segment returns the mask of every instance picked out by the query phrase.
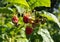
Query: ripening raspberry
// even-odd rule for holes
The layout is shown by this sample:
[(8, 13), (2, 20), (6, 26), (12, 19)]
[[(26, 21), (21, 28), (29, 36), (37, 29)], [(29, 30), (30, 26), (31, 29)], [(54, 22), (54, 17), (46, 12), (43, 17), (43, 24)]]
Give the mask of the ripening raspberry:
[(32, 34), (33, 30), (31, 27), (27, 26), (25, 31), (27, 35), (28, 35)]
[(12, 19), (13, 24), (14, 23), (18, 23), (18, 18), (15, 14)]

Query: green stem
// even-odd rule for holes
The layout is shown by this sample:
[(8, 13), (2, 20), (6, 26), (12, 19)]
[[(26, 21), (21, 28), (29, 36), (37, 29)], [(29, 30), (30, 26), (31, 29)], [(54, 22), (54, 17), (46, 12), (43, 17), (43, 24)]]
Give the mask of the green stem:
[(12, 35), (11, 42), (14, 42), (14, 37)]

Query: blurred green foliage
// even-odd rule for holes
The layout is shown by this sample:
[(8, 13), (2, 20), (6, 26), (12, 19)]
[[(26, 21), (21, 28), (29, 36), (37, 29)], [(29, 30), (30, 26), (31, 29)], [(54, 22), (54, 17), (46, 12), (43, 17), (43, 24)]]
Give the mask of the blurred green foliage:
[[(54, 10), (53, 13), (50, 13), (43, 10), (44, 11), (36, 11), (32, 12), (32, 11), (34, 8), (39, 6), (40, 7), (41, 6), (50, 7), (51, 3), (50, 0), (4, 0), (2, 1), (0, 0), (0, 42), (60, 42), (60, 5), (59, 8), (57, 10), (59, 11)], [(35, 16), (41, 16), (46, 18), (46, 23), (42, 24), (41, 23), (35, 27), (33, 33), (30, 35), (26, 35), (25, 31), (26, 27), (26, 25), (32, 25), (30, 24), (25, 24), (23, 21), (23, 16), (22, 16), (25, 11), (30, 12), (31, 10), (31, 14), (34, 16), (37, 15)], [(18, 17), (19, 19), (18, 25), (16, 25), (13, 23), (12, 22), (12, 18), (15, 13)], [(38, 18), (40, 17), (36, 17)]]

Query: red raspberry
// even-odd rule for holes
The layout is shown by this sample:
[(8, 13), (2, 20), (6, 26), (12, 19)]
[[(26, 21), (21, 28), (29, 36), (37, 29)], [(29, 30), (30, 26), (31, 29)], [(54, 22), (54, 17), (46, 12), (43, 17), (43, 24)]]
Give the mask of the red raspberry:
[(24, 14), (23, 19), (24, 23), (28, 23), (29, 21), (31, 16), (29, 15), (31, 14)]
[(12, 21), (14, 23), (18, 23), (18, 17), (17, 16), (13, 16)]
[(33, 31), (33, 29), (31, 27), (27, 26), (26, 29), (26, 31), (25, 31), (27, 35), (30, 35)]
[(26, 16), (24, 16), (23, 19), (24, 23), (28, 23), (29, 22), (29, 18)]

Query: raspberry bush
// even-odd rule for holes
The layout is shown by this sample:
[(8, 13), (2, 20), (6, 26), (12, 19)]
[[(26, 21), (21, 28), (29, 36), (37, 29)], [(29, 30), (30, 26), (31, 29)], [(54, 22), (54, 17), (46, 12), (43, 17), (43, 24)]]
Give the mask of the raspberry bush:
[[(60, 42), (60, 21), (59, 23), (60, 19), (59, 16), (60, 18), (60, 11), (59, 13), (60, 9), (60, 6), (59, 8), (58, 10), (57, 8), (58, 12), (56, 10), (52, 11), (54, 13), (51, 13), (51, 9), (53, 8), (51, 4), (52, 2), (49, 0), (1, 0), (0, 3), (0, 42)], [(59, 3), (58, 0), (57, 3)]]

